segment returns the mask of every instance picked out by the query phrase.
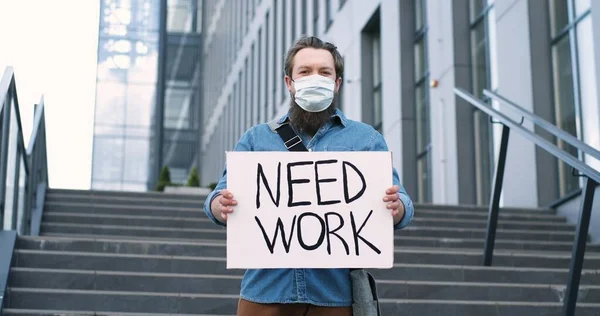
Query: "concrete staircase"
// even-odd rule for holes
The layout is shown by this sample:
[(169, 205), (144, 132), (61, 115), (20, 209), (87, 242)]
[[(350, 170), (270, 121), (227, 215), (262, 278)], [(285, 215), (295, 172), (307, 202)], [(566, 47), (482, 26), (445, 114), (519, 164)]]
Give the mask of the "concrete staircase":
[[(206, 315), (234, 315), (243, 271), (225, 269), (225, 230), (211, 223), (201, 210), (203, 200), (199, 197), (148, 193), (129, 193), (52, 190), (48, 192), (40, 237), (19, 237), (10, 274), (8, 296), (3, 315), (168, 315), (173, 314)], [(549, 209), (527, 210), (505, 209), (501, 211), (494, 263), (491, 268), (481, 266), (483, 242), (487, 214), (484, 208), (416, 205), (416, 218), (410, 227), (396, 233), (395, 268), (387, 270), (371, 270), (377, 278), (384, 315), (560, 315), (562, 299), (567, 277), (574, 229)], [(586, 256), (576, 315), (600, 315), (600, 245), (590, 245)]]

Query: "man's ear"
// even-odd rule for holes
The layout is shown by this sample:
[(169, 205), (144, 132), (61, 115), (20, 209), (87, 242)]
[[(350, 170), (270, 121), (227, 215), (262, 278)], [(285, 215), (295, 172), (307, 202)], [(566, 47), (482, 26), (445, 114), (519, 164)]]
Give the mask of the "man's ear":
[(292, 92), (293, 90), (293, 83), (292, 79), (288, 76), (287, 75), (284, 77), (287, 88), (289, 92)]
[(335, 93), (338, 93), (339, 90), (343, 81), (344, 80), (340, 77), (336, 79), (335, 89)]

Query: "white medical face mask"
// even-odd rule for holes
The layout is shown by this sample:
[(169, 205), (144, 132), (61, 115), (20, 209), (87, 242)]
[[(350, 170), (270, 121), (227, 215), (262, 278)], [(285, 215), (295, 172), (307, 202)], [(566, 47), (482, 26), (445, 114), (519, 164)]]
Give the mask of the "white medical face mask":
[(308, 112), (320, 112), (328, 108), (332, 103), (334, 96), (335, 81), (329, 78), (319, 75), (312, 75), (293, 80), (295, 91), (295, 101), (301, 108)]

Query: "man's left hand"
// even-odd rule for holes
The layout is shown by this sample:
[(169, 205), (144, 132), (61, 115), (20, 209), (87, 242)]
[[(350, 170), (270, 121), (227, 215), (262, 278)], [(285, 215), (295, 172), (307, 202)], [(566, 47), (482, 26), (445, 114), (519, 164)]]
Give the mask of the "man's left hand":
[(399, 199), (399, 194), (398, 196), (399, 188), (397, 185), (395, 185), (385, 191), (386, 195), (383, 197), (383, 201), (387, 203), (386, 207), (390, 210), (394, 219), (394, 225), (401, 221), (404, 216), (405, 211), (403, 203)]

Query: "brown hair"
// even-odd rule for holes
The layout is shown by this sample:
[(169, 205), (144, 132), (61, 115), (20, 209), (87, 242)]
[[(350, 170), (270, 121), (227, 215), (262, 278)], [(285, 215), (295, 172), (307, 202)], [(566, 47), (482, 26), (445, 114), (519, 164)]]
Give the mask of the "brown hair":
[(294, 44), (288, 51), (285, 57), (284, 67), (284, 71), (285, 75), (291, 77), (292, 72), (293, 68), (293, 59), (298, 52), (302, 49), (307, 48), (324, 49), (328, 51), (332, 54), (334, 61), (336, 76), (336, 78), (341, 78), (343, 75), (344, 67), (344, 63), (343, 59), (336, 46), (329, 42), (325, 42), (318, 38), (313, 36), (304, 36), (297, 40)]

